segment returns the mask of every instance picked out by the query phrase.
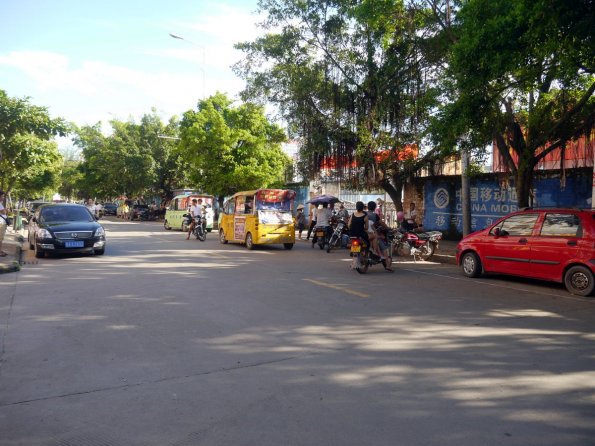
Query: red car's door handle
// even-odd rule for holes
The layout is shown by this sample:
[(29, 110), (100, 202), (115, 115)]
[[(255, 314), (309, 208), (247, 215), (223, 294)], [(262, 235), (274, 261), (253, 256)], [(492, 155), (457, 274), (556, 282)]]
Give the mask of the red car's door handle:
[(569, 246), (577, 246), (577, 241), (570, 240), (572, 241), (568, 241), (567, 244)]
[(522, 244), (527, 244), (528, 242), (529, 241), (525, 238), (521, 238), (523, 239), (519, 239), (519, 243)]

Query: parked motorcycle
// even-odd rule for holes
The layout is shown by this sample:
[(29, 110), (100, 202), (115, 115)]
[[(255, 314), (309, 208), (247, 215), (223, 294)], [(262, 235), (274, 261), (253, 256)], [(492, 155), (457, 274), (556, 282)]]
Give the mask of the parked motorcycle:
[(325, 246), (329, 244), (330, 238), (330, 232), (327, 227), (321, 226), (317, 226), (314, 232), (314, 236), (312, 240), (312, 248), (317, 244), (322, 251), (325, 247)]
[(441, 231), (434, 231), (415, 233), (417, 232), (407, 231), (409, 232), (404, 232), (399, 236), (395, 236), (392, 243), (392, 252), (402, 256), (410, 254), (415, 262), (418, 258), (422, 260), (429, 260), (434, 254), (438, 248), (442, 235)]
[(347, 233), (346, 232), (346, 224), (343, 219), (339, 219), (336, 224), (333, 231), (326, 249), (327, 253), (330, 253), (331, 249), (336, 247), (340, 247), (341, 245), (343, 234)]
[(359, 237), (350, 237), (351, 242), (350, 255), (352, 258), (352, 269), (355, 269), (358, 273), (363, 274), (367, 272), (369, 267), (374, 265), (383, 263), (381, 258), (369, 250), (369, 244), (363, 239)]

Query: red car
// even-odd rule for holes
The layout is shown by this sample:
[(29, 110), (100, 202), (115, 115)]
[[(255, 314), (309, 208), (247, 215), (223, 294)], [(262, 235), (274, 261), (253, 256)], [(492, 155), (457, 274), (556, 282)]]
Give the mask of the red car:
[(549, 209), (539, 209), (535, 208), (512, 213), (487, 228), (469, 235), (462, 239), (457, 246), (457, 264), (461, 266), (464, 274), (469, 277), (477, 277), (484, 273), (500, 273), (564, 283), (570, 293), (582, 296), (592, 295), (595, 287), (595, 211), (565, 208)]

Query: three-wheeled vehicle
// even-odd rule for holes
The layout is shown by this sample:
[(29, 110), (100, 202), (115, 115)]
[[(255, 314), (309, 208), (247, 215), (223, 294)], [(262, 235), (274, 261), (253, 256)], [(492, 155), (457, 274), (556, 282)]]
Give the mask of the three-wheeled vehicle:
[(187, 195), (178, 195), (173, 198), (169, 206), (166, 210), (164, 222), (164, 228), (168, 230), (174, 228), (187, 232), (188, 228), (185, 221), (184, 214), (187, 214), (192, 203), (192, 199), (202, 199), (202, 205), (206, 207), (205, 218), (206, 216), (206, 228), (208, 232), (211, 232), (213, 228), (214, 213), (213, 209), (214, 199), (212, 195), (196, 194), (191, 194)]
[(292, 211), (296, 194), (293, 190), (273, 189), (259, 189), (251, 191), (238, 192), (224, 204), (219, 223), (219, 237), (221, 243), (234, 242), (244, 243), (248, 249), (253, 249), (256, 244), (283, 244), (285, 249), (291, 249), (295, 242), (295, 229)]

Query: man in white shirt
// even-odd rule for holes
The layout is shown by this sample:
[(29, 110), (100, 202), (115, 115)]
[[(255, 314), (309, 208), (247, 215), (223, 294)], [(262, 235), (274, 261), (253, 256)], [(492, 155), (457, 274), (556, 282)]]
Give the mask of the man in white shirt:
[[(187, 240), (189, 240), (190, 236), (195, 225), (195, 221), (194, 218), (200, 216), (203, 221), (204, 219), (204, 209), (202, 203), (202, 199), (192, 199), (192, 204), (190, 208), (189, 212), (192, 218), (189, 228), (187, 236)], [(203, 224), (204, 227), (204, 221)]]
[(96, 216), (96, 214), (97, 210), (93, 199), (89, 198), (86, 206), (88, 210), (92, 213), (92, 215)]
[[(332, 216), (332, 212), (329, 208), (327, 203), (323, 203), (322, 208), (316, 209), (316, 227), (324, 227), (326, 233), (329, 234), (330, 230), (330, 220)], [(312, 240), (312, 246), (317, 242), (317, 236), (315, 235)]]

